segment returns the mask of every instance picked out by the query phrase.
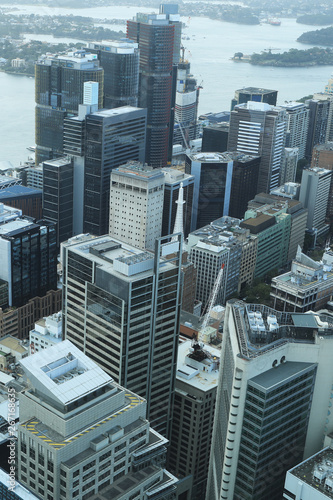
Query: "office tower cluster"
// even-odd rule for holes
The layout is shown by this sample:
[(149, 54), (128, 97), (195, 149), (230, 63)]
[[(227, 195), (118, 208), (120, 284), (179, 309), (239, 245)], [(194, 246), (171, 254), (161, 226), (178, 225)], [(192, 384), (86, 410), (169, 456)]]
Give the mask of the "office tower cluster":
[[(309, 480), (301, 472), (314, 463), (313, 482), (329, 492), (329, 466), (325, 478), (317, 465), (330, 460), (332, 378), (331, 371), (333, 320), (329, 312), (321, 310), (332, 301), (333, 255), (328, 243), (320, 262), (302, 252), (307, 233), (315, 241), (327, 233), (333, 212), (332, 179), (333, 100), (330, 90), (303, 103), (290, 102), (277, 106), (277, 91), (252, 87), (236, 90), (230, 112), (207, 113), (198, 124), (199, 86), (181, 45), (182, 22), (176, 5), (164, 4), (157, 14), (139, 14), (127, 24), (127, 39), (89, 43), (86, 48), (65, 54), (42, 56), (36, 64), (36, 165), (23, 173), (33, 189), (42, 189), (43, 215), (37, 218), (22, 216), (20, 209), (0, 205), (0, 332), (23, 339), (30, 333), (29, 356), (21, 361), (25, 376), (14, 381), (0, 377), (0, 384), (22, 384), (17, 440), (17, 480), (39, 500), (274, 500), (298, 498), (300, 489), (307, 492)], [(276, 269), (266, 306), (233, 299)], [(20, 184), (0, 178), (0, 187), (17, 190)], [(21, 202), (19, 193), (11, 192), (16, 204)], [(310, 163), (300, 172), (299, 159)]]

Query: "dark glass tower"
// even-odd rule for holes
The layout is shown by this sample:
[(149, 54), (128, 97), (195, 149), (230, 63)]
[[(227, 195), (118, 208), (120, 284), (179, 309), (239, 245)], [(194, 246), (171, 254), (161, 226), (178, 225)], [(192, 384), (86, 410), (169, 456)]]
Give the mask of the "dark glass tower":
[(275, 107), (277, 102), (277, 97), (278, 91), (260, 88), (253, 87), (249, 87), (235, 91), (235, 96), (232, 101), (231, 108), (232, 111), (236, 105), (245, 103), (249, 101), (261, 102), (269, 104)]
[(329, 117), (330, 108), (332, 104), (328, 95), (327, 99), (321, 100), (312, 99), (306, 102), (309, 108), (309, 123), (306, 147), (306, 158), (311, 159), (313, 147), (316, 145), (325, 143), (326, 139), (326, 135)]
[(109, 229), (109, 207), (110, 185), (110, 174), (113, 169), (132, 160), (144, 163), (145, 154), (146, 122), (146, 110), (127, 106), (108, 110), (104, 109), (86, 116), (86, 122), (84, 188), (84, 219), (83, 224), (84, 232), (99, 235), (107, 234)]
[(103, 101), (104, 71), (99, 65), (96, 55), (87, 53), (83, 50), (65, 55), (42, 56), (38, 61), (35, 67), (35, 96), (36, 106), (35, 129), (36, 151), (36, 163), (61, 156), (63, 152), (63, 123), (67, 114), (77, 115), (79, 104), (83, 103), (84, 82), (90, 81), (99, 82), (99, 90), (98, 107), (103, 108)]
[(138, 106), (139, 78), (139, 53), (138, 44), (128, 39), (124, 39), (120, 41), (114, 41), (103, 44), (93, 43), (89, 43), (89, 49), (97, 54), (105, 75), (104, 86), (104, 108), (113, 108), (126, 105), (134, 106)]
[(171, 112), (172, 102), (172, 97), (174, 42), (174, 35), (175, 29), (174, 25), (169, 23), (166, 15), (162, 15), (163, 19), (155, 19), (151, 16), (138, 13), (136, 21), (127, 21), (127, 37), (139, 44), (140, 54), (140, 73), (139, 106), (147, 109), (146, 162), (155, 168), (165, 167), (167, 163), (170, 132), (173, 127)]
[(45, 295), (51, 289), (56, 290), (57, 286), (57, 258), (56, 235), (56, 227), (54, 223), (43, 220), (35, 222), (32, 218), (25, 217), (1, 225), (0, 232), (0, 250), (2, 257), (2, 268), (0, 271), (0, 277), (8, 282), (8, 291), (9, 305), (19, 307), (25, 304), (32, 298)]
[(194, 176), (194, 183), (193, 200), (191, 224), (191, 232), (209, 224), (213, 221), (229, 213), (230, 196), (233, 171), (233, 160), (229, 155), (217, 153), (200, 153), (186, 156), (185, 163), (185, 172)]
[(69, 157), (65, 157), (60, 159), (44, 162), (43, 167), (43, 215), (44, 219), (51, 221), (57, 224), (57, 244), (59, 248), (61, 242), (62, 242), (73, 236), (73, 163)]

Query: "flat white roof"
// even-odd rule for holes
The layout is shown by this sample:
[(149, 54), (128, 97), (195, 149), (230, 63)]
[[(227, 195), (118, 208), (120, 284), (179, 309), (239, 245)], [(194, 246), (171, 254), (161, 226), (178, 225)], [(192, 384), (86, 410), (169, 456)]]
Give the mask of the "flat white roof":
[(0, 372), (0, 384), (4, 385), (8, 385), (7, 384), (14, 381), (15, 379), (9, 375), (1, 371)]
[[(182, 382), (197, 388), (203, 391), (209, 390), (217, 386), (219, 377), (219, 373), (218, 370), (214, 370), (210, 373), (206, 371), (203, 371), (204, 364), (202, 362), (202, 367), (198, 369), (198, 362), (192, 365), (189, 363), (186, 364), (185, 358), (190, 353), (190, 349), (193, 341), (189, 340), (179, 344), (178, 348), (177, 371), (181, 371), (190, 376), (197, 371), (199, 372), (191, 378), (187, 379), (177, 374), (176, 379)], [(204, 350), (207, 351), (214, 359), (214, 357), (220, 360), (221, 354), (220, 350), (210, 345), (204, 344)]]
[(29, 221), (25, 219), (16, 219), (18, 220), (11, 221), (0, 226), (0, 234), (6, 234), (13, 231), (34, 225), (34, 223)]
[(94, 362), (84, 354), (69, 341), (66, 340), (56, 345), (43, 350), (20, 361), (28, 378), (29, 378), (36, 389), (64, 405), (66, 405), (97, 389), (106, 385), (114, 380), (108, 375)]

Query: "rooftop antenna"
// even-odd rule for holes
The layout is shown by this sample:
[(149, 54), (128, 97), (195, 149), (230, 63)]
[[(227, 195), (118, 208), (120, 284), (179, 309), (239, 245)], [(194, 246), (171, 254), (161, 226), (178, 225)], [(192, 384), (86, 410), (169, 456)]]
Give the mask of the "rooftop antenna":
[[(174, 227), (173, 234), (181, 233), (183, 235), (184, 231), (183, 226), (183, 206), (185, 202), (183, 198), (183, 183), (180, 183), (179, 193), (178, 198), (175, 203), (177, 204), (177, 208)], [(177, 241), (177, 238), (178, 237), (174, 236), (171, 241)]]
[(325, 250), (325, 252), (329, 252), (330, 250), (330, 239), (329, 237), (326, 241)]

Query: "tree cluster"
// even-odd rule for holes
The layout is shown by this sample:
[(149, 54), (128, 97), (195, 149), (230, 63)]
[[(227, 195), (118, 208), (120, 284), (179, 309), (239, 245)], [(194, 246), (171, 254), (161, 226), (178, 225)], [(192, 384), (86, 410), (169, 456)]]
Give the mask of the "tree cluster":
[(291, 49), (287, 52), (281, 53), (264, 52), (260, 54), (254, 53), (251, 57), (251, 64), (257, 65), (278, 66), (286, 67), (291, 66), (300, 66), (323, 65), (333, 65), (333, 50), (328, 48), (324, 49), (316, 47), (312, 47), (311, 49), (305, 50)]

